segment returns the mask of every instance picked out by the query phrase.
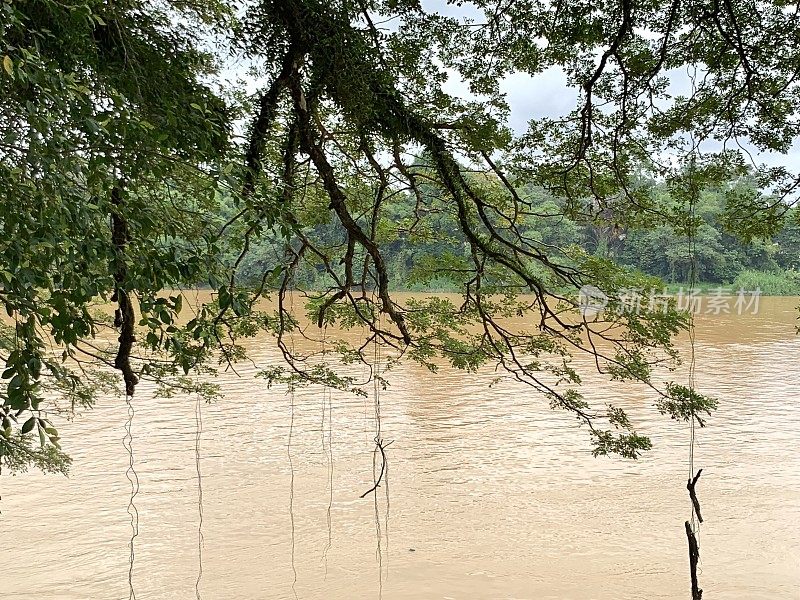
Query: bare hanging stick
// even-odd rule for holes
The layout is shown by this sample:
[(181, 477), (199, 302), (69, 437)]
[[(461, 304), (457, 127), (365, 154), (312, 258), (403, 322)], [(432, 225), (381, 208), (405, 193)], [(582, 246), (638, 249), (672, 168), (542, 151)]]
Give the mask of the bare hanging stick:
[(692, 591), (692, 600), (702, 600), (702, 589), (698, 588), (697, 570), (697, 566), (699, 559), (699, 549), (695, 534), (689, 521), (685, 521), (685, 526), (689, 548), (689, 556)]
[(700, 468), (694, 478), (687, 481), (687, 487), (693, 507), (695, 513), (700, 523), (703, 523), (703, 519), (701, 515), (699, 502), (695, 490), (695, 486), (702, 472)]
[(380, 451), (382, 458), (381, 470), (379, 475), (373, 486), (368, 490), (361, 495), (360, 498), (364, 498), (369, 494), (373, 492), (378, 488), (383, 477), (386, 469), (386, 459), (385, 448), (389, 446), (392, 442), (384, 444), (382, 439), (376, 439), (376, 448)]
[(125, 252), (130, 239), (130, 233), (127, 221), (122, 211), (123, 199), (121, 186), (117, 184), (111, 191), (111, 198), (114, 208), (111, 214), (112, 234), (112, 241), (115, 252), (114, 270), (115, 288), (112, 300), (118, 303), (114, 324), (120, 331), (118, 351), (113, 366), (122, 373), (125, 385), (126, 395), (133, 396), (138, 380), (131, 365), (130, 357), (135, 339), (135, 313), (127, 289), (127, 268), (125, 264)]

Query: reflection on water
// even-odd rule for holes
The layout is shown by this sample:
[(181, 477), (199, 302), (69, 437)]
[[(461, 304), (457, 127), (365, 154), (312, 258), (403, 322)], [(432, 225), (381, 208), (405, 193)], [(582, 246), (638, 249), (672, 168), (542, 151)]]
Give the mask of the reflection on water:
[[(639, 462), (591, 458), (586, 435), (569, 416), (551, 412), (542, 398), (509, 380), (493, 385), (493, 370), (470, 376), (446, 370), (436, 375), (409, 364), (391, 372), (389, 389), (380, 392), (380, 436), (388, 443), (389, 473), (376, 494), (358, 498), (372, 486), (381, 458), (375, 456), (376, 410), (372, 393), (367, 399), (306, 388), (290, 396), (249, 377), (254, 368), (223, 378), (227, 398), (202, 408), (199, 469), (202, 473), (202, 575), (199, 595), (206, 599), (446, 599), (642, 599), (687, 597), (689, 584), (684, 522), (690, 511), (685, 486), (688, 469), (688, 427), (656, 415), (645, 389), (587, 377), (585, 394), (595, 403), (610, 401), (628, 408), (639, 429), (653, 437), (655, 449)], [(723, 398), (720, 409), (699, 436), (694, 461), (705, 470), (698, 487), (706, 522), (700, 533), (701, 585), (710, 599), (800, 599), (800, 408), (794, 395), (800, 384), (796, 361), (800, 344), (794, 333), (797, 299), (762, 299), (760, 315), (701, 316), (698, 324), (697, 377), (700, 390)], [(129, 515), (128, 456), (122, 444), (127, 411), (123, 398), (107, 398), (62, 431), (75, 462), (70, 478), (33, 474), (0, 478), (0, 553), (2, 598), (82, 599), (128, 598)], [(132, 438), (140, 489), (136, 501), (140, 521), (133, 581), (139, 600), (193, 598), (198, 577), (198, 496), (195, 400), (186, 396), (155, 401), (143, 388), (136, 393)], [(252, 348), (257, 365), (279, 361), (278, 353), (265, 341)]]

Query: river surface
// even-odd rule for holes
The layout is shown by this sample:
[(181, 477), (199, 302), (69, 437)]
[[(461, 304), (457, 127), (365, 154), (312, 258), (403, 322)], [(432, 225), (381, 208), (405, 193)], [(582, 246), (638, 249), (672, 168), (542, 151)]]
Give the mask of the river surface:
[[(476, 599), (649, 599), (690, 597), (685, 521), (691, 513), (685, 488), (689, 467), (689, 427), (656, 414), (651, 395), (639, 386), (614, 384), (598, 376), (585, 377), (585, 396), (596, 404), (608, 401), (627, 407), (638, 430), (653, 437), (654, 449), (636, 462), (590, 456), (587, 434), (569, 416), (552, 412), (543, 398), (507, 378), (496, 384), (492, 369), (471, 376), (445, 369), (435, 376), (414, 364), (391, 370), (389, 388), (379, 392), (381, 437), (388, 443), (388, 475), (376, 493), (360, 498), (372, 485), (376, 427), (375, 399), (305, 388), (292, 395), (252, 377), (253, 365), (220, 377), (226, 398), (201, 406), (202, 428), (198, 444), (195, 399), (184, 396), (155, 400), (144, 385), (133, 400), (132, 444), (140, 488), (134, 502), (138, 515), (132, 582), (137, 600), (176, 599)], [(706, 599), (800, 599), (800, 341), (795, 333), (798, 298), (763, 298), (758, 314), (698, 316), (696, 353), (698, 389), (721, 398), (720, 408), (697, 435), (694, 463), (705, 470), (697, 486), (705, 520), (700, 531), (700, 583)], [(75, 461), (69, 477), (32, 473), (0, 477), (0, 599), (129, 599), (130, 536), (128, 454), (122, 443), (128, 412), (123, 398), (108, 397), (61, 429), (64, 445)], [(254, 362), (263, 367), (280, 360), (272, 343), (265, 339), (250, 345)]]

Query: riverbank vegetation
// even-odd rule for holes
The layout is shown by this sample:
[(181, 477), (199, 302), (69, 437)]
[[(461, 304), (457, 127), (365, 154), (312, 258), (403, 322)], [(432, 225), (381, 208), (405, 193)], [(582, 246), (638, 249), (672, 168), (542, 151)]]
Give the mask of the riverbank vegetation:
[[(9, 319), (1, 337), (0, 466), (19, 469), (28, 464), (65, 468), (56, 420), (106, 393), (109, 372), (128, 399), (146, 379), (161, 393), (194, 392), (210, 398), (218, 391), (208, 381), (218, 366), (246, 359), (241, 337), (269, 334), (283, 353), (284, 364), (265, 365), (261, 374), (274, 384), (322, 384), (353, 391), (354, 382), (336, 372), (337, 360), (369, 362), (374, 344), (434, 369), (443, 362), (467, 371), (494, 364), (529, 387), (554, 409), (566, 411), (588, 432), (593, 453), (635, 458), (652, 446), (619, 405), (594, 403), (570, 357), (584, 353), (610, 379), (636, 381), (649, 388), (654, 410), (674, 419), (702, 423), (717, 402), (653, 369), (679, 360), (672, 341), (691, 321), (673, 305), (636, 311), (619, 310), (624, 289), (660, 290), (664, 282), (705, 281), (789, 291), (797, 265), (797, 175), (786, 157), (800, 132), (800, 24), (789, 4), (743, 0), (638, 3), (614, 0), (598, 4), (476, 1), (431, 7), (414, 0), (266, 0), (239, 5), (218, 0), (188, 2), (1, 0), (0, 19), (0, 299)], [(513, 73), (536, 77), (554, 70), (577, 101), (565, 114), (533, 114), (525, 132), (512, 132), (502, 82)], [(327, 356), (302, 356), (286, 340), (293, 335), (320, 335), (299, 328), (286, 294), (299, 286), (314, 290), (304, 309), (316, 325), (368, 331), (358, 344), (337, 343)], [(607, 311), (575, 319), (578, 291), (588, 285), (608, 296)], [(194, 307), (163, 291), (202, 283), (214, 290), (214, 301)], [(458, 289), (460, 302), (437, 297), (400, 302), (391, 292), (397, 289)], [(276, 313), (259, 314), (256, 300), (269, 293), (279, 300)], [(502, 323), (511, 315), (525, 315), (529, 329), (510, 332)], [(94, 308), (105, 301), (117, 307), (112, 317)], [(769, 166), (751, 157), (772, 156)]]
[[(526, 235), (552, 247), (565, 248), (575, 246), (583, 252), (611, 260), (614, 264), (662, 279), (666, 290), (689, 289), (693, 259), (697, 277), (694, 285), (705, 293), (721, 288), (759, 290), (762, 295), (799, 296), (800, 292), (800, 215), (796, 209), (788, 209), (780, 229), (772, 236), (745, 240), (727, 228), (725, 222), (726, 193), (759, 194), (751, 178), (744, 177), (737, 181), (727, 182), (715, 189), (705, 189), (698, 197), (697, 212), (701, 219), (694, 242), (694, 256), (690, 254), (688, 237), (667, 223), (651, 228), (622, 228), (614, 224), (570, 218), (561, 202), (542, 189), (528, 189), (519, 193), (536, 213), (560, 215), (557, 219), (533, 218), (519, 224), (519, 229)], [(427, 238), (404, 231), (401, 226), (385, 241), (384, 252), (391, 289), (399, 291), (432, 292), (461, 292), (462, 281), (441, 276), (430, 264), (429, 257), (448, 254), (468, 260), (469, 246), (455, 223), (442, 219), (436, 225), (436, 234)], [(239, 267), (241, 279), (253, 284), (259, 281), (266, 266), (274, 262), (276, 249), (282, 247), (279, 235), (267, 235), (253, 245)], [(313, 261), (300, 267), (295, 276), (296, 286), (307, 290), (323, 289), (326, 284), (324, 266)], [(399, 224), (413, 222), (414, 216), (410, 203), (386, 205), (386, 220)], [(334, 240), (337, 233), (335, 223), (325, 222), (314, 225), (317, 236)], [(668, 191), (651, 180), (654, 193), (663, 195), (662, 202), (667, 205)], [(230, 255), (227, 260), (232, 263), (237, 257)]]

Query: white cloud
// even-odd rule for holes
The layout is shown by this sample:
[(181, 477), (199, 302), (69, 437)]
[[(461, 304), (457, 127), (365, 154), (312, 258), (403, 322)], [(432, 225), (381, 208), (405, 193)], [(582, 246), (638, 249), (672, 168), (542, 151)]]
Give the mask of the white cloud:
[(552, 67), (534, 76), (524, 73), (515, 73), (503, 79), (500, 85), (501, 91), (505, 93), (511, 109), (510, 125), (517, 134), (526, 131), (529, 120), (547, 117), (557, 118), (566, 115), (576, 107), (578, 96), (577, 88), (567, 86), (566, 74), (559, 67)]

